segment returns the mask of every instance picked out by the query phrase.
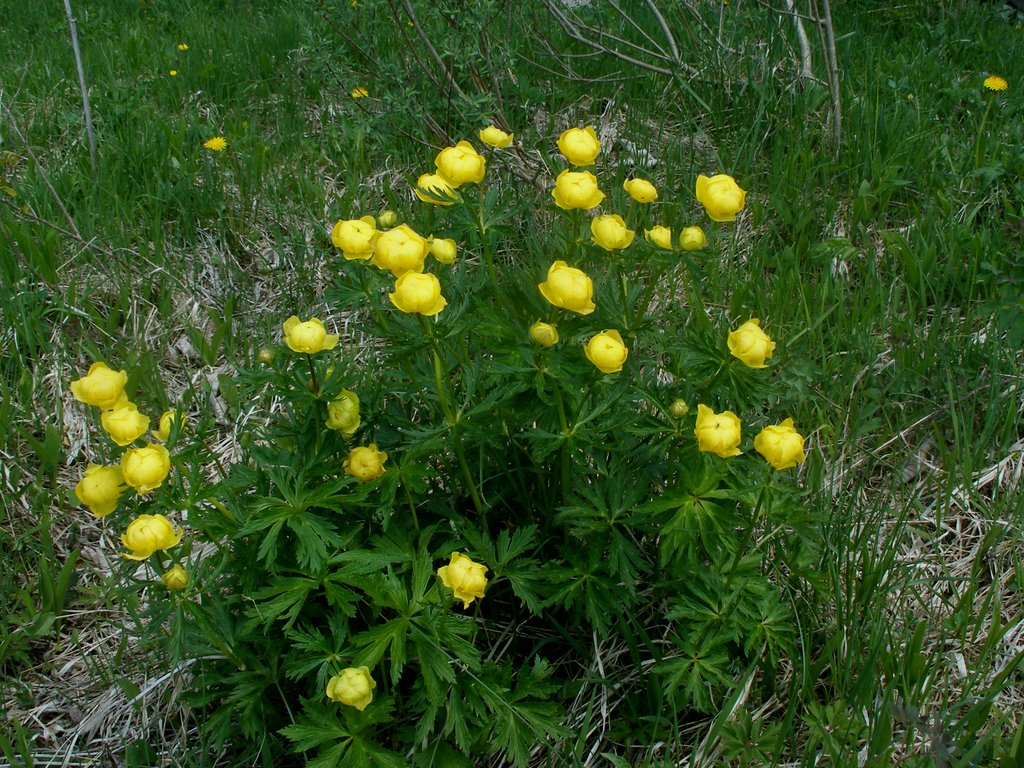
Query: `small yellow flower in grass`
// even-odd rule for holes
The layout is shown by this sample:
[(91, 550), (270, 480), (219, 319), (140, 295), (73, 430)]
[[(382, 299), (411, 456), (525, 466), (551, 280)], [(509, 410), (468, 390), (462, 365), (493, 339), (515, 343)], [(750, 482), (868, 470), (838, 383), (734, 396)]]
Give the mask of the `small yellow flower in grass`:
[(565, 261), (557, 260), (549, 268), (546, 281), (537, 285), (541, 293), (552, 305), (580, 314), (587, 315), (595, 311), (596, 307), (593, 301), (593, 284), (589, 276), (577, 268), (569, 267)]
[(439, 262), (446, 265), (454, 264), (457, 256), (457, 244), (454, 239), (436, 238), (430, 240), (429, 250), (430, 254)]
[(101, 426), (116, 444), (122, 447), (128, 446), (141, 436), (149, 429), (150, 419), (139, 412), (135, 404), (126, 402), (110, 410), (104, 411), (101, 416)]
[(556, 325), (537, 320), (530, 328), (529, 333), (532, 340), (539, 345), (545, 347), (552, 346), (558, 343), (559, 337)]
[(172, 77), (176, 77), (178, 73), (177, 70), (171, 69), (168, 74)]
[(178, 412), (174, 410), (167, 410), (160, 417), (158, 430), (152, 430), (152, 435), (158, 440), (162, 442), (167, 442), (170, 436), (171, 431), (175, 423), (179, 423), (180, 428), (184, 428), (187, 419), (182, 414), (180, 423), (178, 422), (179, 416)]
[(623, 186), (624, 190), (637, 202), (645, 204), (653, 202), (658, 199), (658, 193), (656, 188), (649, 180), (637, 178), (624, 181)]
[(765, 360), (771, 358), (776, 344), (759, 326), (759, 319), (755, 318), (744, 323), (734, 331), (729, 333), (727, 343), (730, 353), (750, 368), (760, 369), (767, 367)]
[(805, 460), (804, 445), (804, 438), (795, 429), (793, 419), (789, 417), (779, 424), (766, 426), (754, 439), (754, 449), (762, 455), (775, 470), (782, 470), (794, 467)]
[(216, 152), (224, 151), (228, 145), (226, 139), (220, 136), (216, 136), (207, 140), (203, 145), (206, 149)]
[(179, 591), (184, 589), (188, 586), (189, 580), (189, 573), (179, 564), (175, 564), (160, 577), (162, 582), (170, 591)]
[(484, 157), (478, 154), (473, 146), (467, 141), (460, 141), (453, 147), (447, 147), (436, 156), (435, 163), (439, 174), (454, 188), (466, 183), (478, 183), (483, 180), (486, 168), (486, 161)]
[(561, 134), (557, 142), (559, 150), (571, 164), (581, 167), (593, 165), (600, 151), (600, 142), (594, 129), (590, 125), (583, 128), (572, 128), (565, 131)]
[(703, 249), (707, 244), (707, 238), (703, 230), (698, 226), (691, 226), (683, 229), (680, 234), (680, 246), (686, 251), (695, 251)]
[(121, 462), (121, 468), (125, 482), (130, 486), (135, 489), (138, 494), (143, 495), (161, 486), (171, 470), (170, 454), (164, 446), (156, 444), (150, 444), (142, 448), (127, 449), (122, 455)]
[(376, 684), (371, 675), (368, 667), (361, 666), (356, 668), (347, 668), (329, 680), (326, 689), (326, 694), (328, 698), (335, 702), (351, 706), (362, 712), (371, 702)]
[(438, 174), (423, 174), (418, 179), (413, 191), (420, 200), (430, 204), (444, 206), (451, 206), (459, 199), (455, 190), (444, 177)]
[(113, 371), (104, 362), (97, 362), (92, 364), (86, 376), (70, 383), (70, 388), (74, 397), (81, 402), (107, 410), (113, 408), (120, 402), (126, 400), (123, 390), (128, 377), (126, 370)]
[(712, 453), (723, 458), (735, 456), (741, 453), (738, 447), (741, 440), (741, 423), (738, 417), (731, 411), (727, 411), (717, 414), (706, 405), (699, 404), (695, 427), (695, 435), (700, 451)]
[(376, 220), (371, 216), (364, 216), (358, 219), (348, 220), (339, 220), (332, 229), (331, 240), (335, 247), (341, 249), (345, 260), (367, 260), (372, 257), (375, 243), (378, 236), (376, 228)]
[(659, 225), (653, 227), (649, 230), (644, 231), (645, 239), (663, 249), (671, 250), (672, 246), (672, 233), (671, 228)]
[(131, 522), (121, 537), (121, 543), (132, 552), (121, 554), (124, 558), (140, 561), (148, 558), (155, 552), (165, 550), (177, 545), (181, 540), (183, 532), (162, 515), (158, 514), (153, 515), (143, 514)]
[(479, 137), (482, 142), (488, 145), (499, 149), (503, 149), (509, 147), (513, 140), (514, 134), (507, 133), (495, 126), (491, 125), (479, 131)]
[(87, 507), (94, 516), (102, 518), (114, 511), (120, 497), (126, 489), (122, 471), (120, 466), (102, 466), (90, 463), (75, 488), (75, 494), (80, 503)]
[(557, 206), (565, 210), (588, 210), (599, 205), (605, 196), (599, 189), (596, 176), (589, 171), (579, 172), (564, 170), (559, 175), (556, 180), (552, 195)]
[(585, 355), (599, 370), (606, 374), (620, 372), (628, 356), (628, 350), (619, 332), (615, 330), (606, 330), (592, 337), (584, 346)]
[(369, 96), (369, 92), (366, 88), (362, 87), (357, 87), (352, 90), (350, 94), (352, 98), (364, 98)]
[(377, 224), (379, 227), (387, 229), (395, 226), (398, 221), (398, 216), (396, 212), (392, 210), (384, 210), (377, 216)]
[(394, 292), (387, 295), (395, 307), (401, 311), (410, 314), (414, 313), (432, 317), (442, 311), (447, 304), (446, 299), (442, 296), (440, 283), (435, 275), (429, 273), (407, 272), (396, 280)]
[(335, 399), (328, 404), (328, 417), (325, 425), (330, 429), (339, 431), (345, 438), (349, 438), (356, 432), (360, 425), (360, 406), (359, 399), (356, 393), (348, 390), (342, 390)]
[(632, 230), (628, 229), (625, 222), (619, 214), (605, 214), (594, 218), (591, 222), (592, 239), (595, 244), (608, 251), (623, 249), (629, 246), (633, 240), (636, 233)]
[(294, 352), (308, 354), (315, 354), (325, 350), (333, 349), (338, 343), (339, 335), (327, 333), (323, 323), (319, 318), (312, 318), (307, 321), (300, 321), (298, 317), (293, 314), (282, 324), (285, 344)]
[(704, 207), (708, 216), (714, 221), (725, 222), (734, 220), (736, 215), (744, 208), (746, 191), (740, 188), (731, 175), (718, 174), (711, 177), (699, 175), (696, 184), (696, 196), (698, 200)]
[(440, 567), (437, 572), (444, 586), (452, 590), (455, 598), (463, 601), (463, 607), (467, 609), (474, 599), (482, 599), (488, 582), (486, 577), (487, 567), (458, 552), (453, 552), (448, 565)]
[(371, 263), (378, 267), (389, 271), (396, 277), (400, 277), (407, 272), (422, 272), (429, 249), (428, 240), (417, 233), (405, 223), (380, 234), (375, 241)]
[(376, 444), (372, 443), (368, 446), (363, 446), (352, 448), (343, 464), (345, 473), (365, 483), (380, 477), (385, 473), (384, 463), (387, 459), (387, 453), (378, 450)]
[(185, 43), (179, 43), (177, 47), (178, 51), (183, 52), (187, 51), (190, 47)]
[(997, 75), (991, 75), (986, 77), (983, 84), (986, 89), (994, 91), (1006, 91), (1008, 88), (1008, 83), (1006, 79)]

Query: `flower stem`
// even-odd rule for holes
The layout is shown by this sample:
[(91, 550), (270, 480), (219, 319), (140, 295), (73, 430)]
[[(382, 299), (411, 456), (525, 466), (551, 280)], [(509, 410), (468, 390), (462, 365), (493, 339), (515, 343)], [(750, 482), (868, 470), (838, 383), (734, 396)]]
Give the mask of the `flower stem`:
[(994, 93), (989, 99), (987, 107), (982, 119), (977, 136), (975, 140), (975, 170), (979, 169), (981, 162), (981, 156), (983, 132), (989, 116), (995, 98)]

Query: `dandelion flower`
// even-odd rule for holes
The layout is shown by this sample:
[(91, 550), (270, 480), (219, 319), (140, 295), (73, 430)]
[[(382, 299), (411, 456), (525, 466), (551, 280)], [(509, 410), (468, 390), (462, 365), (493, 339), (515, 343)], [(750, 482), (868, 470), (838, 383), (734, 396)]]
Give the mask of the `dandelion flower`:
[(993, 91), (1006, 91), (1008, 88), (1008, 83), (1006, 79), (1000, 76), (995, 75), (991, 75), (986, 77), (983, 84), (986, 89)]
[(216, 152), (224, 151), (228, 147), (228, 142), (221, 136), (216, 136), (207, 140), (203, 145), (206, 149)]
[(182, 52), (186, 51), (190, 48), (189, 47), (186, 43), (179, 43), (177, 47), (178, 50)]
[(169, 71), (169, 76), (173, 77), (177, 76), (178, 72), (177, 71), (173, 69)]
[(352, 90), (351, 95), (352, 98), (363, 98), (369, 96), (369, 92), (366, 88), (362, 87), (357, 87)]

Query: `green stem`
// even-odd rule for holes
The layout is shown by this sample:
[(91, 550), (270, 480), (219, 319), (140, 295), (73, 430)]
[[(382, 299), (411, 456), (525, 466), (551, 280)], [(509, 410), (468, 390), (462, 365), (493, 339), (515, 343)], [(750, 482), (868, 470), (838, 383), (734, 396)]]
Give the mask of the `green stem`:
[(571, 459), (569, 441), (571, 434), (567, 419), (562, 393), (557, 381), (555, 381), (554, 392), (560, 427), (562, 432), (562, 442), (559, 453), (561, 494), (562, 501), (564, 504), (566, 494), (571, 484)]
[(314, 364), (313, 365), (312, 355), (307, 354), (306, 357), (310, 373), (310, 379), (312, 386), (312, 390), (315, 396), (319, 399), (320, 392), (319, 385)]
[(994, 95), (989, 98), (988, 104), (979, 128), (978, 134), (975, 141), (975, 170), (979, 169), (981, 162), (981, 153), (983, 132), (989, 116), (995, 97)]

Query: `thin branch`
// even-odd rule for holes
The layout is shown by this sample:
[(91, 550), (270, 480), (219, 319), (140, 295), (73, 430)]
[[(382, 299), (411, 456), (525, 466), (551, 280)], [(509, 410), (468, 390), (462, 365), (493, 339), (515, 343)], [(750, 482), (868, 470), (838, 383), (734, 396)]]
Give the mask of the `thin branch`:
[(666, 60), (670, 59), (668, 53), (628, 14), (613, 0), (608, 0), (609, 4), (614, 9), (658, 51), (658, 57)]
[(82, 98), (85, 124), (89, 146), (91, 167), (94, 176), (97, 170), (96, 143), (88, 91), (77, 32), (77, 25), (71, 7), (70, 0), (64, 0), (64, 4), (69, 27)]
[(468, 101), (469, 97), (460, 87), (455, 80), (451, 72), (441, 57), (431, 43), (429, 38), (424, 31), (412, 7), (410, 0), (402, 0), (402, 5), (416, 33), (424, 47), (444, 74), (448, 82), (450, 88), (461, 98)]
[(648, 7), (655, 16), (665, 36), (673, 57), (676, 62), (681, 62), (681, 56), (675, 39), (665, 18), (658, 8), (654, 0), (646, 0)]
[(826, 49), (829, 67), (830, 88), (832, 93), (834, 154), (839, 155), (842, 130), (842, 120), (841, 97), (834, 29), (830, 7), (830, 0), (821, 0), (821, 7), (823, 12), (821, 20), (824, 29), (826, 40)]
[(800, 75), (806, 79), (813, 79), (813, 70), (812, 55), (808, 37), (800, 14), (795, 11), (794, 0), (784, 0), (787, 7), (787, 13), (792, 16), (797, 37), (800, 49), (800, 58), (801, 62)]
[[(556, 11), (565, 21), (564, 28), (573, 28), (578, 32), (582, 30), (601, 40), (607, 39), (641, 53), (669, 63), (672, 61), (665, 52), (658, 53), (625, 39), (612, 34), (606, 30), (593, 27), (585, 24), (577, 17), (571, 19), (560, 10)], [(611, 3), (619, 13), (628, 19), (623, 11)]]

